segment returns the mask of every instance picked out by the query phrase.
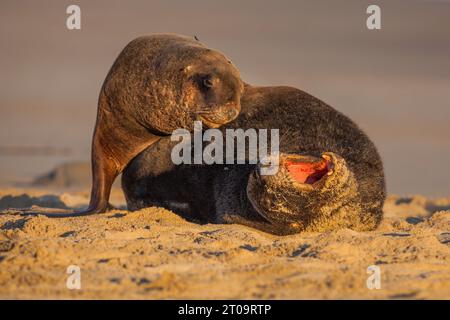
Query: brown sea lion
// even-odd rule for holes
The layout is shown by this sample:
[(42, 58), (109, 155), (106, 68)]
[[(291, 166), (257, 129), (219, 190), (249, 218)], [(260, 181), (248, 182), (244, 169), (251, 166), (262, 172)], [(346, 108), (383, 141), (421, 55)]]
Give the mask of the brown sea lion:
[[(222, 128), (263, 129), (280, 129), (280, 158), (278, 172), (274, 175), (260, 175), (262, 164), (228, 165), (174, 165), (169, 158), (174, 143), (167, 139), (163, 139), (137, 156), (124, 171), (122, 182), (129, 209), (133, 210), (152, 205), (164, 206), (190, 218), (203, 222), (228, 223), (239, 223), (276, 234), (289, 234), (304, 231), (322, 231), (348, 227), (357, 230), (370, 230), (378, 225), (382, 217), (382, 208), (386, 193), (382, 161), (373, 143), (352, 120), (318, 99), (300, 90), (289, 87), (254, 87), (247, 85), (241, 101), (242, 110), (238, 118)], [(150, 164), (150, 159), (160, 158), (157, 165)]]
[(107, 209), (111, 186), (114, 180), (134, 156), (162, 137), (171, 134), (177, 127), (191, 130), (195, 120), (201, 120), (207, 127), (215, 128), (236, 118), (240, 110), (240, 97), (243, 91), (243, 85), (238, 71), (228, 59), (220, 52), (210, 49), (195, 39), (183, 36), (162, 34), (139, 37), (128, 44), (121, 52), (111, 68), (102, 86), (99, 97), (97, 119), (92, 144), (92, 163), (93, 183), (88, 210), (71, 215), (82, 215), (103, 212)]

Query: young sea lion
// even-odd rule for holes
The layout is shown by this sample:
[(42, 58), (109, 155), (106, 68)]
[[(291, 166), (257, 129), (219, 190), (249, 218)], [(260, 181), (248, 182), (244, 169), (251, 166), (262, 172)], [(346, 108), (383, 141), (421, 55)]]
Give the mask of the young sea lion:
[(97, 119), (92, 144), (92, 163), (93, 183), (88, 210), (71, 215), (83, 215), (102, 212), (107, 209), (111, 186), (114, 180), (134, 156), (156, 141), (162, 136), (168, 135), (177, 128), (185, 128), (191, 130), (194, 120), (201, 120), (207, 127), (215, 128), (236, 118), (240, 110), (240, 97), (243, 91), (243, 85), (238, 71), (222, 53), (208, 48), (195, 39), (183, 36), (162, 34), (140, 37), (130, 42), (119, 55), (108, 74), (100, 91)]
[[(346, 227), (358, 230), (367, 230), (375, 228), (382, 218), (382, 207), (385, 197), (385, 184), (382, 162), (376, 148), (370, 140), (350, 119), (318, 99), (300, 90), (289, 87), (254, 87), (247, 85), (241, 101), (242, 110), (238, 118), (223, 128), (280, 129), (280, 152), (279, 171), (274, 175), (260, 175), (262, 164), (230, 165), (186, 165), (175, 166), (170, 160), (171, 149), (174, 143), (167, 139), (162, 140), (137, 156), (126, 169), (123, 175), (122, 182), (129, 209), (133, 210), (152, 205), (161, 205), (203, 221), (223, 223), (239, 223), (277, 234), (288, 234), (304, 231), (323, 231)], [(162, 160), (156, 165), (150, 165), (149, 161), (158, 157)], [(185, 205), (183, 207), (173, 207), (172, 202)]]

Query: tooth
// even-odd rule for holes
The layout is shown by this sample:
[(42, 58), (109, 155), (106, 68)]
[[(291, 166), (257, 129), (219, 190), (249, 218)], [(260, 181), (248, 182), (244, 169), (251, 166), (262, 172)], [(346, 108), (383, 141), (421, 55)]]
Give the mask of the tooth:
[(333, 170), (329, 170), (327, 173), (328, 176), (332, 175), (334, 172)]

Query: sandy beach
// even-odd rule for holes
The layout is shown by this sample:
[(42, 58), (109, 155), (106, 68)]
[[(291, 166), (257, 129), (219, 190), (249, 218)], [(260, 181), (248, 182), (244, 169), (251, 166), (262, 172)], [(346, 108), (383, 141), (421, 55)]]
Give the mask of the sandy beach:
[[(68, 30), (66, 9), (73, 1), (47, 0), (0, 1), (0, 38), (2, 45), (0, 71), (0, 299), (374, 299), (450, 299), (450, 105), (450, 1), (377, 1), (382, 10), (382, 28), (370, 31), (366, 25), (368, 3), (360, 0), (339, 1), (220, 1), (103, 1), (77, 0), (82, 12), (81, 30)], [(238, 68), (244, 81), (253, 85), (289, 85), (310, 93), (355, 121), (375, 144), (383, 160), (388, 196), (384, 209), (384, 219), (377, 230), (362, 233), (346, 229), (323, 233), (308, 233), (279, 237), (240, 225), (194, 224), (163, 208), (149, 208), (134, 212), (127, 211), (119, 180), (114, 185), (111, 202), (117, 209), (101, 214), (75, 218), (50, 218), (38, 214), (85, 208), (89, 201), (91, 181), (90, 162), (92, 137), (96, 119), (98, 96), (104, 80), (118, 54), (128, 42), (137, 37), (156, 33), (176, 33), (198, 38), (203, 43), (224, 53)], [(67, 287), (70, 265), (80, 269), (81, 289)], [(367, 282), (376, 270), (380, 276), (379, 288), (368, 288)]]
[[(51, 211), (40, 207), (75, 208), (86, 205), (89, 192), (57, 193), (41, 189), (2, 189), (0, 195), (0, 299), (26, 298), (37, 299), (93, 298), (98, 299), (365, 299), (450, 299), (450, 198), (430, 200), (420, 196), (404, 197), (390, 196), (385, 206), (385, 218), (377, 230), (370, 232), (357, 232), (347, 229), (324, 233), (310, 233), (279, 237), (238, 225), (200, 225), (188, 222), (171, 212), (161, 208), (150, 208), (134, 212), (119, 210), (93, 216), (60, 219), (26, 214), (30, 212)], [(81, 290), (71, 290), (66, 287), (67, 269), (72, 264), (81, 269)], [(370, 274), (366, 269), (372, 265), (378, 266), (381, 273), (380, 289), (368, 289), (366, 282)], [(112, 200), (115, 205), (124, 205), (121, 191), (115, 188)], [(12, 204), (17, 207), (33, 207), (19, 210), (4, 208)]]

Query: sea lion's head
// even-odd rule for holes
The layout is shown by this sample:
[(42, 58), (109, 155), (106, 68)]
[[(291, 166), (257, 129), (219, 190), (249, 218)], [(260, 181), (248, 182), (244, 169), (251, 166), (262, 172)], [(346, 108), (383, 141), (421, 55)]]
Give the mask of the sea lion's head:
[(233, 120), (238, 116), (240, 109), (240, 99), (243, 92), (243, 83), (240, 78), (239, 72), (231, 62), (222, 54), (214, 50), (202, 48), (195, 53), (195, 58), (185, 60), (186, 65), (181, 70), (182, 94), (180, 95), (181, 103), (185, 109), (190, 111), (189, 116), (185, 117), (184, 122), (179, 124), (180, 127), (189, 128), (195, 120), (200, 120), (207, 128), (217, 128)]
[(121, 117), (132, 117), (138, 123), (158, 135), (169, 135), (176, 129), (187, 129), (192, 131), (194, 127), (194, 121), (201, 120), (206, 127), (216, 128), (235, 119), (240, 111), (240, 100), (244, 86), (238, 70), (225, 55), (218, 51), (209, 48), (193, 38), (176, 35), (154, 35), (135, 39), (122, 51), (112, 68), (104, 86), (105, 95), (109, 98), (108, 103), (118, 109)]
[(296, 154), (280, 154), (279, 169), (275, 175), (260, 175), (262, 165), (258, 165), (249, 178), (247, 188), (247, 198), (257, 213), (266, 219), (272, 226), (275, 231), (281, 234), (286, 234), (304, 231), (320, 231), (329, 230), (340, 226), (351, 227), (352, 222), (341, 221), (342, 216), (351, 206), (351, 210), (357, 210), (358, 203), (357, 190), (357, 184), (353, 174), (344, 159), (335, 153), (328, 152), (322, 154), (320, 158)]

